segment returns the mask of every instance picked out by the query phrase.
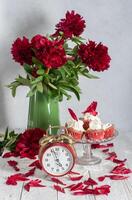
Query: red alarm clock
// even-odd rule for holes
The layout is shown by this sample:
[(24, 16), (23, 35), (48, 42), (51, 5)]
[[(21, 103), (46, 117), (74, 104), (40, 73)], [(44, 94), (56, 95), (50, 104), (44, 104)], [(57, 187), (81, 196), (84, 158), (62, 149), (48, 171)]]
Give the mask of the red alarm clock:
[[(73, 145), (74, 141), (73, 140), (69, 135), (68, 137), (67, 131), (65, 127), (58, 127), (62, 129), (62, 128), (66, 130), (65, 133), (57, 135), (47, 136), (41, 139), (40, 143), (41, 147), (40, 149), (39, 156), (40, 162), (44, 171), (48, 174), (52, 176), (57, 176), (55, 177), (63, 176), (70, 172), (74, 166), (76, 157), (76, 153), (74, 148)], [(49, 128), (53, 128), (55, 127), (51, 127)]]

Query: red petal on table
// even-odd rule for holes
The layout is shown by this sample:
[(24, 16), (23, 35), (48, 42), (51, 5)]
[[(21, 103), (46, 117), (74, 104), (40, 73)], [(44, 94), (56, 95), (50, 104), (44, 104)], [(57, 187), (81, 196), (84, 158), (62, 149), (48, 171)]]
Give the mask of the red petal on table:
[(72, 109), (68, 108), (68, 110), (71, 116), (74, 120), (78, 121), (78, 118)]
[(80, 173), (78, 172), (71, 171), (67, 174), (71, 174), (72, 176), (72, 174), (76, 175), (80, 175)]
[(87, 179), (89, 180), (84, 181), (84, 184), (90, 186), (88, 185), (94, 186), (92, 185), (97, 185), (97, 182), (90, 178)]
[(63, 188), (71, 188), (75, 185), (77, 184), (72, 184), (70, 185), (69, 185)]
[(34, 175), (36, 167), (35, 169), (35, 167), (33, 168), (23, 175), (26, 177), (31, 176), (33, 176)]
[(30, 185), (28, 183), (24, 185), (24, 189), (29, 192), (30, 190)]
[(113, 143), (109, 143), (106, 145), (96, 144), (92, 144), (92, 149), (93, 149), (100, 148), (98, 149), (102, 148), (106, 148), (113, 147)]
[(87, 194), (99, 195), (99, 192), (95, 189), (91, 189), (85, 188), (85, 189), (81, 191), (77, 191), (72, 194), (75, 195), (89, 195)]
[(8, 160), (10, 161), (7, 161), (9, 165), (10, 166), (16, 171), (20, 171), (20, 170), (17, 166), (18, 163), (17, 162), (13, 160)]
[(17, 181), (26, 181), (30, 179), (27, 178), (23, 176), (25, 175), (21, 174), (16, 174), (9, 176), (7, 179), (6, 184), (9, 185), (17, 185)]
[(106, 176), (113, 180), (123, 180), (128, 178), (128, 176), (115, 175), (108, 175), (110, 176)]
[(18, 155), (13, 152), (8, 152), (6, 153), (1, 157), (5, 158), (14, 157), (18, 157)]
[(117, 156), (116, 155), (112, 155), (108, 157), (107, 156), (106, 160), (111, 160), (112, 162), (115, 158), (116, 159)]
[(109, 143), (108, 142), (107, 147), (113, 147), (115, 145), (113, 143)]
[(102, 152), (104, 153), (108, 153), (109, 151), (109, 149), (103, 149)]
[(77, 181), (81, 179), (82, 179), (83, 176), (79, 176), (73, 177), (69, 176), (71, 181)]
[(82, 111), (83, 114), (88, 113), (89, 113), (95, 116), (99, 113), (97, 111), (96, 113), (97, 103), (96, 101), (93, 101), (86, 109), (83, 113)]
[(74, 194), (72, 195), (79, 196), (86, 195), (88, 194), (84, 191), (78, 191), (71, 194)]
[(53, 186), (55, 190), (60, 192), (65, 193), (65, 192), (64, 188), (61, 187), (57, 185), (55, 185)]
[(108, 185), (103, 185), (99, 187), (96, 187), (95, 190), (97, 192), (96, 195), (108, 195), (109, 192), (110, 194), (110, 186)]
[(30, 187), (47, 187), (44, 185), (40, 184), (41, 182), (41, 180), (37, 179), (33, 180), (32, 180), (28, 182), (28, 183), (24, 185), (24, 189), (28, 191), (30, 191)]
[(113, 162), (117, 164), (119, 164), (123, 163), (127, 161), (127, 159), (122, 160), (116, 159), (114, 159)]
[(35, 167), (41, 170), (42, 170), (42, 167), (39, 161), (40, 160), (37, 160), (35, 161), (28, 166), (31, 167)]
[(97, 180), (102, 181), (106, 178), (110, 178), (112, 180), (123, 180), (128, 178), (128, 176), (126, 177), (127, 176), (115, 175), (107, 175), (103, 176), (97, 178), (99, 179)]
[(127, 174), (132, 173), (132, 170), (128, 168), (124, 167), (121, 163), (121, 165), (119, 165), (113, 168), (113, 171), (112, 169), (111, 173), (116, 174)]
[(80, 190), (84, 189), (82, 188), (84, 187), (82, 182), (78, 182), (80, 183), (75, 184), (71, 187), (70, 188), (71, 191)]
[(107, 176), (100, 176), (102, 177), (98, 177), (98, 180), (102, 182), (102, 180), (103, 182), (106, 177)]
[(52, 181), (58, 184), (65, 185), (66, 185), (66, 184), (62, 182), (62, 181), (57, 178), (53, 178), (55, 177), (51, 178)]

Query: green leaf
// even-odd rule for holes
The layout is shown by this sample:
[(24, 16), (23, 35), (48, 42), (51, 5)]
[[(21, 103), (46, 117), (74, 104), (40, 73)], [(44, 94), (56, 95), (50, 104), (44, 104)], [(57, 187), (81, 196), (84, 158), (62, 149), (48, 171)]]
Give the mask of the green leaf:
[(32, 84), (36, 84), (42, 81), (43, 80), (43, 76), (40, 76), (36, 78), (30, 83)]
[(76, 96), (79, 101), (80, 99), (80, 88), (79, 87), (75, 87), (70, 85), (68, 86), (64, 85), (60, 86), (64, 88), (63, 89), (73, 92)]
[(36, 57), (32, 57), (32, 62), (39, 67), (42, 67), (43, 65)]
[(41, 93), (43, 93), (43, 87), (42, 82), (39, 82), (37, 85), (37, 90)]
[(30, 86), (30, 80), (26, 78), (23, 78), (23, 77), (19, 75), (19, 77), (15, 79), (17, 82), (21, 84), (21, 85)]
[(48, 85), (53, 89), (57, 90), (57, 87), (51, 83), (49, 81)]
[(82, 73), (82, 75), (83, 75), (90, 79), (98, 79), (100, 78), (96, 76), (89, 73)]
[(45, 73), (44, 70), (45, 69), (41, 69), (37, 70), (37, 72), (38, 75), (43, 75)]
[(29, 97), (33, 96), (36, 92), (37, 90), (37, 86), (35, 85), (33, 85), (27, 95), (27, 97)]
[(63, 94), (67, 97), (67, 100), (70, 100), (71, 99), (71, 95), (68, 94), (64, 89), (60, 87), (60, 90), (62, 93)]
[(32, 70), (30, 65), (26, 64), (24, 64), (24, 68), (27, 73), (31, 74)]
[(7, 126), (5, 133), (4, 139), (5, 141), (8, 137), (8, 128)]

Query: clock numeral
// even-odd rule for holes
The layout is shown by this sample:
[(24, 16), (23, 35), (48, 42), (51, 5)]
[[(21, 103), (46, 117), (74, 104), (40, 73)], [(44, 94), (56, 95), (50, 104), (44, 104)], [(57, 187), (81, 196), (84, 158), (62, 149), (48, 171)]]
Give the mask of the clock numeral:
[(68, 166), (68, 164), (65, 165)]
[(70, 161), (72, 159), (68, 158), (67, 157), (67, 161)]
[(51, 156), (51, 154), (49, 153), (47, 153), (47, 157)]
[(52, 172), (54, 169), (55, 168), (51, 168)]
[(47, 162), (48, 160), (46, 157), (45, 161)]
[(50, 164), (48, 162), (47, 166), (50, 167)]
[(59, 148), (55, 148), (55, 151), (59, 151)]

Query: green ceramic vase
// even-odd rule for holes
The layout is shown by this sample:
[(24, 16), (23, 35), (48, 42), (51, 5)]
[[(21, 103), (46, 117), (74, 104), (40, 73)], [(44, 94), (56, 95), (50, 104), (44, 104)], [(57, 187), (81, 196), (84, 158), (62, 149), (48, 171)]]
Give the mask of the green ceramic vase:
[[(60, 125), (59, 110), (59, 103), (55, 100), (47, 95), (47, 93), (43, 93), (37, 92), (33, 96), (29, 98), (29, 108), (28, 119), (28, 123), (27, 127), (30, 128), (41, 128), (45, 130), (50, 126), (48, 125), (54, 126), (58, 126)], [(56, 134), (57, 130), (52, 130), (51, 134)]]

